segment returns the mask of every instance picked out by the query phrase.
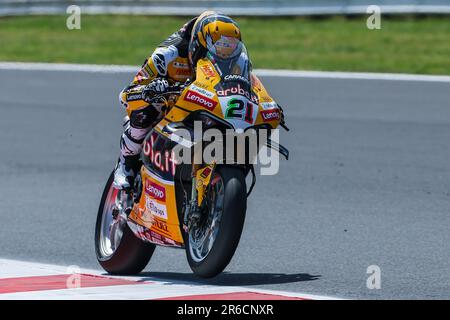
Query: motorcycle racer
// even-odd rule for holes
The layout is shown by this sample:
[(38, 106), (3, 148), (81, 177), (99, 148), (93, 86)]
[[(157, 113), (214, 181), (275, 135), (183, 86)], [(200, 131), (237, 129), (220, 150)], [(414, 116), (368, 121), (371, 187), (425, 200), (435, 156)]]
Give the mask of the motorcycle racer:
[(196, 18), (189, 21), (180, 29), (160, 44), (152, 54), (144, 63), (134, 78), (131, 84), (120, 93), (120, 101), (126, 109), (127, 117), (125, 117), (124, 130), (120, 140), (120, 156), (114, 171), (114, 186), (119, 189), (129, 190), (133, 185), (134, 178), (140, 167), (140, 154), (144, 139), (153, 126), (157, 124), (164, 116), (163, 103), (155, 97), (167, 92), (171, 84), (178, 82), (184, 83), (189, 80), (194, 80), (197, 61), (206, 56), (207, 52), (212, 52), (219, 57), (226, 58), (236, 54), (241, 51), (241, 32), (236, 23), (230, 17), (211, 11), (206, 11)]

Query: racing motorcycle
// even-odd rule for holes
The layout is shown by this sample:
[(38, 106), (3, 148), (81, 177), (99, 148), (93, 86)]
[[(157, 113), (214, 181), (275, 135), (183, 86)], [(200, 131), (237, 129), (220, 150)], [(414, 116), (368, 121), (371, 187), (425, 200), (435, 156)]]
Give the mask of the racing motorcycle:
[[(201, 124), (202, 129), (216, 129), (225, 135), (231, 130), (236, 135), (242, 134), (250, 128), (272, 130), (280, 126), (288, 130), (285, 124), (282, 109), (269, 95), (259, 79), (250, 72), (250, 63), (245, 49), (235, 58), (225, 60), (210, 53), (197, 63), (195, 81), (183, 85), (174, 84), (169, 91), (156, 97), (165, 104), (164, 116), (146, 136), (141, 155), (142, 167), (135, 180), (131, 191), (117, 190), (113, 184), (113, 172), (109, 177), (101, 199), (97, 217), (95, 233), (95, 245), (98, 262), (110, 274), (137, 274), (146, 267), (157, 245), (185, 249), (189, 265), (195, 274), (205, 278), (214, 277), (223, 271), (230, 261), (238, 245), (246, 216), (247, 199), (255, 184), (256, 177), (252, 161), (239, 163), (218, 158), (208, 163), (178, 163), (172, 151), (182, 145), (182, 153), (187, 151), (192, 159), (207, 146), (195, 151), (195, 141), (186, 139), (177, 133), (181, 130), (192, 132), (196, 122)], [(263, 142), (266, 147), (276, 150), (287, 159), (289, 154), (287, 149), (271, 140), (270, 136)], [(251, 174), (251, 185), (247, 191), (246, 177)]]

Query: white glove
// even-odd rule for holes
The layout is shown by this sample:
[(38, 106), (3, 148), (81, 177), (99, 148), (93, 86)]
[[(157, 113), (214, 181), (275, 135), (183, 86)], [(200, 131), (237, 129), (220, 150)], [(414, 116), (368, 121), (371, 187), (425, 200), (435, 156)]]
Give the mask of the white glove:
[(148, 84), (145, 88), (143, 92), (144, 94), (145, 100), (153, 98), (154, 95), (161, 94), (167, 92), (169, 85), (168, 81), (165, 79), (155, 79), (155, 80)]

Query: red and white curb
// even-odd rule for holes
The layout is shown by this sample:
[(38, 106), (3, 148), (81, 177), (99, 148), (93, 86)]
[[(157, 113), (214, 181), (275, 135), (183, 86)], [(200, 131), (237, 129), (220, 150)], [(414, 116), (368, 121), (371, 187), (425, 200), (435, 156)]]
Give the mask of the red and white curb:
[(175, 281), (143, 276), (125, 277), (111, 276), (97, 270), (78, 269), (74, 267), (66, 267), (54, 265), (4, 259), (0, 259), (0, 300), (64, 300), (111, 299), (115, 300), (124, 299), (150, 300), (154, 299), (175, 300), (316, 300), (324, 300), (337, 299), (331, 297), (305, 294), (294, 292), (275, 291), (241, 287), (205, 285), (189, 282)]

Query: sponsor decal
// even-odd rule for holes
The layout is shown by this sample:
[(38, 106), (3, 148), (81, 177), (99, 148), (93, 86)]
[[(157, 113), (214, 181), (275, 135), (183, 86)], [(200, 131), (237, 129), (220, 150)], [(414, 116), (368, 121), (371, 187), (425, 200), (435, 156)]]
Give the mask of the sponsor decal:
[(150, 212), (151, 213), (156, 216), (163, 219), (167, 219), (168, 218), (166, 206), (158, 203), (152, 199), (147, 197), (146, 200), (146, 207)]
[(163, 54), (157, 53), (158, 54), (154, 54), (152, 58), (155, 66), (159, 74), (165, 76), (167, 72), (166, 67), (165, 58)]
[(280, 120), (280, 113), (279, 109), (273, 109), (269, 110), (265, 110), (261, 111), (261, 114), (264, 122), (267, 122), (276, 120)]
[[(136, 230), (135, 230), (142, 239), (146, 239), (151, 242), (162, 245), (181, 246), (183, 245), (167, 237), (167, 236), (171, 236), (169, 232), (167, 232), (166, 236), (162, 235), (157, 232), (158, 231), (162, 232), (166, 230), (162, 229), (159, 229), (156, 231), (137, 225), (135, 225)], [(155, 225), (156, 228), (160, 225)], [(164, 222), (160, 222), (160, 224), (162, 223)], [(164, 228), (162, 225), (161, 226)]]
[(212, 171), (210, 167), (207, 167), (207, 169), (206, 167), (200, 175), (203, 179), (206, 179), (209, 175), (211, 172)]
[(175, 174), (177, 162), (176, 161), (176, 157), (173, 151), (169, 152), (168, 150), (163, 151), (165, 152), (155, 150), (154, 145), (155, 147), (155, 140), (156, 134), (152, 134), (150, 138), (146, 140), (143, 147), (143, 154), (149, 158), (149, 162), (163, 173), (170, 173), (173, 177)]
[(204, 88), (198, 86), (194, 84), (193, 84), (189, 86), (189, 89), (198, 93), (210, 99), (214, 98), (215, 94), (213, 92), (209, 91)]
[(197, 82), (196, 80), (195, 85), (204, 89), (208, 89), (209, 87), (209, 85), (205, 83), (199, 82)]
[(142, 100), (142, 93), (134, 93), (133, 94), (129, 94), (128, 93), (127, 98), (128, 103), (129, 101), (133, 101)]
[(175, 72), (176, 75), (183, 76), (190, 76), (191, 74), (190, 70), (186, 69), (188, 70), (184, 69), (177, 69)]
[(217, 104), (217, 102), (209, 98), (191, 90), (188, 90), (184, 98), (185, 101), (188, 101), (203, 107), (211, 111), (213, 111)]
[(207, 77), (215, 77), (216, 74), (212, 67), (209, 65), (204, 65), (200, 67), (200, 68)]
[(175, 68), (186, 69), (190, 69), (189, 64), (176, 61), (175, 62), (174, 60), (173, 65)]
[(223, 97), (234, 95), (240, 95), (245, 97), (250, 100), (254, 103), (259, 104), (258, 99), (255, 95), (250, 93), (249, 91), (242, 88), (238, 82), (237, 86), (233, 86), (219, 90), (217, 90), (217, 95)]
[(231, 75), (227, 75), (224, 77), (224, 81), (239, 81), (247, 83), (249, 83), (249, 80), (243, 76), (241, 75), (229, 74)]
[(153, 237), (159, 240), (162, 240), (162, 236), (159, 234), (153, 231), (150, 231), (151, 238), (152, 237)]
[(145, 189), (146, 193), (157, 200), (165, 202), (166, 200), (166, 194), (165, 189), (164, 187), (157, 184), (152, 181), (147, 179), (145, 185)]
[(153, 222), (152, 226), (153, 226), (160, 230), (164, 232), (169, 233), (168, 227), (166, 223), (156, 219)]
[(272, 101), (273, 102), (265, 102), (261, 103), (262, 108), (265, 110), (269, 109), (273, 109), (278, 108), (277, 104), (276, 103)]

